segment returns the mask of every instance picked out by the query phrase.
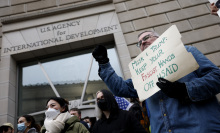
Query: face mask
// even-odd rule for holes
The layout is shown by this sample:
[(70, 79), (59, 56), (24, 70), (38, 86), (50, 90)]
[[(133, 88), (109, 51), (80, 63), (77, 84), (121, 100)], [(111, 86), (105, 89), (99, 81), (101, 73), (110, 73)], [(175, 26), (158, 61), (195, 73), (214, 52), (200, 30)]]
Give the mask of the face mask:
[(24, 132), (26, 128), (25, 123), (19, 123), (21, 124), (17, 124), (17, 130), (21, 132)]
[(108, 105), (106, 101), (104, 100), (106, 99), (100, 99), (98, 102), (98, 107), (103, 111), (107, 111), (108, 110), (108, 106), (106, 105)]
[(88, 122), (87, 124), (90, 129), (90, 124)]
[(55, 118), (60, 114), (60, 110), (58, 110), (51, 108), (47, 108), (49, 109), (45, 112), (46, 118), (47, 119), (51, 120)]

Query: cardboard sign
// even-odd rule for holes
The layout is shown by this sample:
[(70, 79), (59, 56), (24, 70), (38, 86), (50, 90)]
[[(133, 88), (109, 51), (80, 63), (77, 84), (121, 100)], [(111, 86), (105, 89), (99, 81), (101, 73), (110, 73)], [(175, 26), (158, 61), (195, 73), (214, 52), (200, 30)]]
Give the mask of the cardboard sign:
[(210, 3), (213, 4), (211, 3), (215, 3), (219, 0), (209, 0)]
[(217, 13), (220, 18), (220, 8), (217, 12)]
[(177, 80), (192, 72), (197, 69), (198, 69), (199, 66), (191, 53), (187, 52), (181, 40), (181, 36), (176, 26), (174, 25), (167, 30), (152, 44), (133, 60), (129, 63), (129, 67), (132, 77), (131, 77), (135, 88), (137, 91), (140, 101), (142, 101), (148, 98), (160, 90), (155, 83), (158, 82), (158, 77), (162, 77), (172, 82)]

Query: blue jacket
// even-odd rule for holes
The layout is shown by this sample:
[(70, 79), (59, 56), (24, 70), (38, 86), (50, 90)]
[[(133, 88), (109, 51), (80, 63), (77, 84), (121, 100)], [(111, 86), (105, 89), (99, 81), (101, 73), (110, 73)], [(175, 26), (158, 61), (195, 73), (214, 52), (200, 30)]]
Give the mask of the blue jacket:
[[(152, 133), (216, 133), (220, 133), (220, 106), (215, 96), (216, 94), (220, 93), (220, 69), (216, 66), (209, 60), (199, 51), (194, 47), (186, 46), (187, 51), (192, 53), (194, 57), (199, 65), (199, 69), (193, 72), (178, 80), (178, 81), (186, 84), (188, 94), (190, 98), (193, 102), (189, 104), (182, 104), (176, 99), (170, 98), (160, 91), (155, 94), (146, 100), (150, 113), (150, 119), (151, 129)], [(118, 76), (113, 69), (109, 63), (105, 64), (100, 64), (99, 74), (101, 78), (107, 85), (114, 95), (124, 97), (138, 97), (136, 90), (135, 90), (131, 79), (125, 80)]]

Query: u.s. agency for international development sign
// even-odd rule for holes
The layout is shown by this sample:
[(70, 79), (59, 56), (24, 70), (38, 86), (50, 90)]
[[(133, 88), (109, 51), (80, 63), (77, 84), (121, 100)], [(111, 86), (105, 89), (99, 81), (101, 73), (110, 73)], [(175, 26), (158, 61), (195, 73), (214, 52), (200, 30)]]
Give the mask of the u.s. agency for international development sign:
[(192, 72), (197, 69), (198, 69), (199, 66), (191, 53), (187, 52), (181, 40), (181, 35), (175, 25), (173, 25), (167, 30), (152, 44), (133, 60), (129, 63), (129, 68), (131, 72), (132, 78), (131, 76), (135, 89), (137, 90), (140, 101), (142, 101), (148, 98), (160, 90), (155, 83), (158, 82), (158, 77), (162, 77), (171, 81), (175, 81)]
[[(36, 50), (52, 47), (54, 48), (59, 46), (59, 50), (63, 46), (72, 49), (75, 47), (73, 42), (81, 41), (80, 42), (84, 48), (85, 40), (90, 39), (94, 43), (102, 43), (102, 39), (96, 39), (100, 37), (118, 32), (122, 32), (118, 20), (117, 15), (113, 12), (108, 12), (101, 14), (68, 20), (66, 20), (59, 22), (50, 22), (49, 24), (39, 25), (35, 23), (29, 27), (25, 27), (22, 23), (20, 30), (18, 27), (14, 32), (11, 28), (12, 31), (6, 32), (2, 35), (2, 43), (1, 56), (11, 55), (20, 53), (29, 52)], [(17, 27), (20, 25), (15, 23), (13, 27)], [(49, 53), (54, 50), (49, 50), (48, 49)], [(6, 25), (5, 27), (10, 27)], [(79, 43), (75, 43), (77, 45)], [(46, 22), (49, 20), (45, 21)]]

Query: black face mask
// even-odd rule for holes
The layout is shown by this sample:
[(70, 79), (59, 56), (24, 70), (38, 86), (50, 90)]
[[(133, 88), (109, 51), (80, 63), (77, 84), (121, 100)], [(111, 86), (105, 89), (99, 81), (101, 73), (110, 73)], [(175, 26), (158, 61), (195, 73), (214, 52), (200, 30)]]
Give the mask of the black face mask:
[(98, 102), (98, 107), (103, 111), (107, 111), (108, 109), (108, 105), (106, 101), (104, 100), (106, 99), (100, 99)]

